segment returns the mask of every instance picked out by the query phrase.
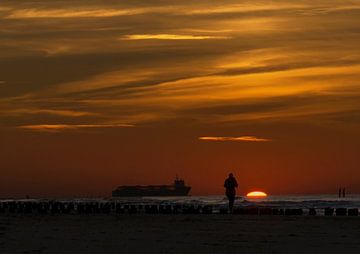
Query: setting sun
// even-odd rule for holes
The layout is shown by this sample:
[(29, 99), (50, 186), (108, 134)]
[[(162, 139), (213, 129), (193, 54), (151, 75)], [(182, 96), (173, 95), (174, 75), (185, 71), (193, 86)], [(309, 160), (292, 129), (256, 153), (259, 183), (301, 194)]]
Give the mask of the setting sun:
[(268, 195), (264, 192), (260, 191), (252, 191), (254, 192), (250, 192), (245, 196), (250, 197), (256, 197), (254, 198), (259, 197), (265, 197)]

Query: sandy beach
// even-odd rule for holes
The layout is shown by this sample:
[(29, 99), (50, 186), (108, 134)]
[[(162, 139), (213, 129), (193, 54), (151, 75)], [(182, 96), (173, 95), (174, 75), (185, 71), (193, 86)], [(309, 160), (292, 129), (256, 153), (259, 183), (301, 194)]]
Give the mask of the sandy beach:
[(0, 253), (128, 253), (360, 253), (360, 218), (356, 217), (292, 216), (250, 216), (228, 215), (125, 215), (26, 215), (0, 215)]

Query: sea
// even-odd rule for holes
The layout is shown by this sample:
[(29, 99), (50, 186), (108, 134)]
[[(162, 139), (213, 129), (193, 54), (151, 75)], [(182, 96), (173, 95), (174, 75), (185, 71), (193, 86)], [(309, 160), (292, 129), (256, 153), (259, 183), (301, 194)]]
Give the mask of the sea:
[[(260, 207), (283, 208), (301, 208), (305, 209), (312, 208), (318, 209), (329, 208), (360, 208), (360, 194), (350, 194), (345, 197), (339, 197), (333, 194), (327, 194), (323, 195), (270, 195), (266, 197), (258, 198), (254, 198), (239, 196), (236, 199), (234, 205), (238, 207)], [(211, 195), (207, 196), (192, 196), (170, 197), (140, 197), (118, 198), (82, 198), (60, 199), (0, 199), (0, 202), (18, 201), (23, 202), (29, 201), (36, 202), (48, 201), (71, 202), (79, 203), (84, 202), (113, 202), (125, 204), (129, 204), (144, 205), (148, 204), (163, 205), (188, 205), (199, 206), (210, 205), (216, 208), (217, 207), (227, 206), (228, 202), (225, 196), (221, 195)]]
[[(338, 196), (329, 194), (330, 195), (274, 195), (261, 198), (237, 197), (235, 201), (234, 207), (248, 208), (253, 207), (265, 207), (283, 209), (296, 209), (300, 208), (303, 209), (305, 215), (309, 213), (309, 208), (315, 208), (317, 215), (324, 215), (325, 208), (335, 208), (333, 209), (342, 208), (360, 208), (360, 194), (354, 194), (339, 198)], [(197, 196), (175, 197), (147, 197), (135, 199), (128, 199), (124, 198), (115, 200), (119, 202), (141, 204), (190, 205), (199, 206), (211, 205), (217, 214), (220, 210), (220, 209), (228, 206), (228, 201), (226, 197), (213, 195), (215, 196)]]
[[(244, 207), (255, 207), (253, 206), (262, 207), (287, 208), (329, 208), (327, 207), (338, 208), (342, 207), (351, 208), (360, 208), (360, 194), (352, 194), (344, 198), (333, 195), (276, 195), (259, 198), (237, 197), (235, 201), (235, 206)], [(125, 198), (116, 199), (123, 202), (140, 203), (152, 203), (178, 205), (207, 205), (220, 206), (227, 205), (228, 201), (225, 196), (219, 196), (215, 195), (213, 196), (197, 196), (175, 197), (153, 197), (133, 198), (129, 199)]]

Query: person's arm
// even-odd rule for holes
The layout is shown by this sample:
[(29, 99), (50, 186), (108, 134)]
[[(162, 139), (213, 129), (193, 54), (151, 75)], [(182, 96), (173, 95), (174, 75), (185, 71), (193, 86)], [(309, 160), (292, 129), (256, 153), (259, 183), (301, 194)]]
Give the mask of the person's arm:
[(237, 188), (238, 186), (238, 184), (235, 178), (234, 181), (234, 187)]

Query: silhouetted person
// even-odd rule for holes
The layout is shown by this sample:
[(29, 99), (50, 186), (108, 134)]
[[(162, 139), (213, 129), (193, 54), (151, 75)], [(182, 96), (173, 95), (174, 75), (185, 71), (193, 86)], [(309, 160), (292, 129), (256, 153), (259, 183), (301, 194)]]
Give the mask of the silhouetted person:
[(342, 193), (343, 198), (345, 198), (345, 188), (343, 188)]
[(338, 197), (341, 198), (341, 196), (342, 190), (340, 186), (338, 193)]
[(224, 187), (226, 188), (226, 192), (225, 193), (229, 201), (229, 208), (230, 212), (232, 212), (235, 199), (236, 193), (236, 189), (238, 186), (238, 184), (235, 178), (232, 173), (230, 173), (228, 178), (226, 179), (224, 183)]

